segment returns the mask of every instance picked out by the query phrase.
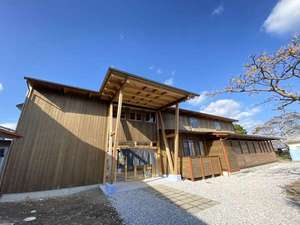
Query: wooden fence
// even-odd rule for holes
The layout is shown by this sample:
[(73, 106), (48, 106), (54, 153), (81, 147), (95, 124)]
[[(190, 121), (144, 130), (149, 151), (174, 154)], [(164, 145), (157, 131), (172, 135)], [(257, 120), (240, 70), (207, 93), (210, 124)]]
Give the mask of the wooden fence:
[(198, 178), (203, 178), (203, 179), (208, 176), (222, 175), (222, 170), (220, 160), (221, 159), (217, 156), (197, 156), (195, 157), (182, 157), (179, 162), (180, 164), (180, 168), (182, 176), (183, 177), (190, 179), (193, 181)]

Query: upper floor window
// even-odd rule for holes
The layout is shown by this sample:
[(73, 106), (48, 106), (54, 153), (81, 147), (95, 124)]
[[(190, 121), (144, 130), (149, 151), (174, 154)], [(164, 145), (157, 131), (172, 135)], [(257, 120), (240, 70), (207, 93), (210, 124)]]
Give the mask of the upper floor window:
[(152, 123), (156, 122), (156, 114), (153, 112), (146, 112), (145, 121), (147, 122), (151, 122)]
[(137, 121), (141, 121), (142, 120), (142, 116), (141, 112), (136, 112), (136, 119)]
[(192, 117), (190, 117), (190, 123), (192, 128), (199, 128), (200, 126), (200, 120), (196, 118)]
[(136, 112), (135, 111), (131, 111), (129, 114), (129, 119), (132, 120), (136, 120)]
[(214, 128), (217, 130), (221, 130), (221, 128), (222, 130), (221, 125), (219, 121), (214, 121), (213, 125), (214, 123)]

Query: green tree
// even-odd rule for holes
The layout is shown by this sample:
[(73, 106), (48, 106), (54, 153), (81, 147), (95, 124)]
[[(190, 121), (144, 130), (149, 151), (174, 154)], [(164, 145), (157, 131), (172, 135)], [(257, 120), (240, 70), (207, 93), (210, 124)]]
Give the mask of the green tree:
[(247, 134), (247, 130), (244, 128), (239, 124), (234, 124), (234, 129), (235, 133), (242, 134)]

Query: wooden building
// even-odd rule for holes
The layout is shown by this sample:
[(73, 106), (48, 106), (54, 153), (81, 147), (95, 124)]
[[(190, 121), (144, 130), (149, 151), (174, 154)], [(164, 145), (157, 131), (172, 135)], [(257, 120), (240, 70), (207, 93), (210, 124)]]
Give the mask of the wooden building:
[(233, 124), (236, 120), (187, 110), (179, 109), (179, 103), (197, 96), (197, 94), (162, 84), (125, 72), (110, 68), (99, 91), (93, 91), (26, 77), (29, 90), (25, 100), (17, 127), (17, 133), (23, 137), (14, 140), (9, 151), (8, 158), (2, 171), (0, 183), (1, 193), (12, 193), (45, 190), (108, 182), (127, 181), (167, 174), (178, 175), (193, 180), (210, 176), (221, 175), (225, 170), (229, 173), (248, 167), (276, 161), (271, 142), (273, 138), (249, 135), (239, 135), (234, 133)]

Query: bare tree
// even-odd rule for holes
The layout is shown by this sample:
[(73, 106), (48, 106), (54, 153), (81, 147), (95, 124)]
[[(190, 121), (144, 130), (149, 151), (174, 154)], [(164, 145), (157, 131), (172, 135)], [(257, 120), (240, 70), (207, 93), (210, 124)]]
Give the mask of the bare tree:
[(269, 93), (269, 96), (263, 102), (275, 102), (277, 110), (282, 110), (293, 103), (298, 104), (300, 103), (300, 92), (296, 89), (300, 87), (300, 43), (298, 37), (294, 37), (288, 45), (279, 49), (275, 54), (268, 54), (264, 53), (259, 55), (250, 56), (250, 63), (245, 65), (245, 73), (232, 79), (231, 80), (228, 87), (221, 91), (216, 92), (213, 94), (228, 93), (247, 93), (252, 94)]

